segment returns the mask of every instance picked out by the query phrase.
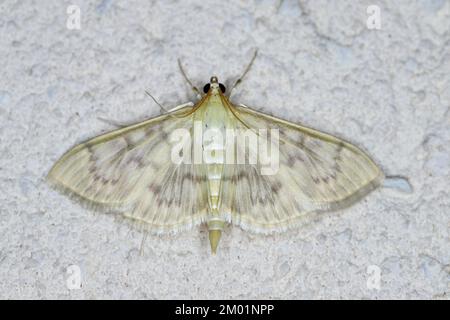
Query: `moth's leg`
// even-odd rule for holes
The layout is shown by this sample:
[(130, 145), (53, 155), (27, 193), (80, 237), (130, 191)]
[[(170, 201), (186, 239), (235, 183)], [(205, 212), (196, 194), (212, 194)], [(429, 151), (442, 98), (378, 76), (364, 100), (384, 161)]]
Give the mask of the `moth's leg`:
[(193, 107), (195, 105), (191, 102), (187, 102), (189, 103), (185, 103), (177, 106), (173, 108), (168, 110), (168, 112), (172, 112), (180, 109), (185, 107), (189, 107), (189, 106)]
[[(118, 129), (127, 127), (131, 125), (130, 123), (123, 123), (113, 120), (108, 119), (101, 117), (97, 117), (97, 119), (103, 122), (118, 128)], [(187, 102), (187, 103), (182, 104), (175, 107), (171, 109), (167, 110), (168, 113), (181, 109), (185, 107), (192, 107), (195, 105), (191, 102)]]
[(108, 119), (100, 117), (97, 117), (97, 119), (107, 124), (111, 125), (120, 129), (121, 128), (123, 128), (128, 126), (131, 124), (127, 124), (123, 123)]
[(146, 232), (145, 231), (141, 242), (140, 248), (139, 252), (140, 250), (140, 256), (143, 256), (144, 254), (144, 247), (145, 243), (148, 233)]
[(243, 73), (242, 74), (236, 81), (229, 91), (228, 94), (228, 96), (230, 96), (234, 88), (241, 83), (246, 74), (248, 73), (253, 63), (257, 56), (258, 50), (255, 50), (254, 54), (250, 62), (247, 66)]
[(191, 102), (188, 102), (177, 106), (173, 108), (168, 110), (163, 107), (147, 90), (146, 93), (146, 94), (150, 96), (154, 101), (164, 112), (169, 113), (175, 111), (184, 107), (193, 106), (195, 105)]
[(156, 98), (147, 91), (145, 91), (146, 94), (151, 97), (154, 102), (161, 108), (161, 110), (167, 113), (170, 112), (164, 108), (156, 99)]
[(198, 88), (195, 86), (193, 84), (187, 76), (186, 72), (184, 70), (180, 59), (178, 59), (178, 64), (180, 71), (184, 78), (188, 83), (191, 87), (191, 88), (196, 94), (200, 96), (202, 95)]

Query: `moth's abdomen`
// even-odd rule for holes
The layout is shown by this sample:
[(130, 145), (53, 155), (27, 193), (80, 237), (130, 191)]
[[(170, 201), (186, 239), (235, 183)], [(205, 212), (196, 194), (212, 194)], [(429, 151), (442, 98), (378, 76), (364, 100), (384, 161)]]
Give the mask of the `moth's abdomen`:
[(223, 171), (226, 157), (225, 153), (226, 149), (226, 133), (229, 115), (228, 109), (224, 107), (219, 96), (212, 95), (207, 102), (202, 115), (203, 141), (203, 164), (207, 179), (206, 181), (207, 185), (209, 209), (207, 223), (212, 252), (215, 253), (222, 231), (225, 225), (225, 221), (221, 207), (221, 202)]
[(225, 221), (221, 212), (221, 200), (224, 159), (223, 154), (225, 150), (224, 145), (220, 143), (217, 143), (212, 146), (210, 144), (208, 151), (209, 155), (208, 162), (204, 164), (207, 175), (207, 183), (209, 210), (207, 221), (212, 252), (215, 253), (221, 234), (225, 224)]
[(206, 167), (207, 174), (208, 190), (209, 205), (211, 213), (215, 212), (219, 210), (220, 202), (220, 194), (223, 166), (223, 164), (207, 164)]

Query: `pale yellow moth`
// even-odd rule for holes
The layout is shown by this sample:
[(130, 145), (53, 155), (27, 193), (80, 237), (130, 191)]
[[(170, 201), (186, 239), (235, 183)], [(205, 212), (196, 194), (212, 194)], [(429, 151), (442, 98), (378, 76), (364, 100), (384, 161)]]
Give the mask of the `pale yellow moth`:
[[(48, 174), (49, 181), (59, 189), (98, 209), (115, 209), (149, 232), (160, 234), (178, 232), (202, 223), (208, 226), (211, 251), (215, 254), (222, 231), (227, 224), (237, 225), (245, 230), (265, 234), (283, 231), (302, 224), (320, 212), (339, 209), (353, 204), (379, 185), (383, 178), (383, 173), (371, 159), (359, 148), (334, 136), (259, 112), (243, 105), (233, 104), (225, 93), (225, 88), (214, 76), (204, 88), (204, 95), (200, 93), (187, 78), (180, 65), (183, 75), (195, 91), (202, 96), (196, 104), (184, 104), (154, 118), (101, 135), (76, 146), (59, 159)], [(278, 140), (268, 142), (271, 151), (277, 151), (277, 164), (274, 173), (262, 174), (261, 163), (230, 161), (223, 156), (224, 144), (207, 144), (204, 136), (187, 143), (183, 141), (181, 151), (175, 153), (183, 158), (189, 155), (190, 161), (174, 161), (174, 146), (181, 143), (173, 140), (173, 132), (183, 132), (195, 136), (195, 123), (200, 123), (201, 129), (211, 129), (229, 140), (228, 131), (253, 132), (258, 138), (269, 130), (271, 136), (277, 136)], [(233, 141), (245, 141), (233, 149), (234, 153), (244, 154), (245, 159), (249, 158), (252, 151), (245, 150), (252, 140), (236, 136)], [(214, 161), (192, 161), (196, 149), (209, 152)], [(243, 75), (232, 88), (238, 84), (249, 69), (251, 62)]]

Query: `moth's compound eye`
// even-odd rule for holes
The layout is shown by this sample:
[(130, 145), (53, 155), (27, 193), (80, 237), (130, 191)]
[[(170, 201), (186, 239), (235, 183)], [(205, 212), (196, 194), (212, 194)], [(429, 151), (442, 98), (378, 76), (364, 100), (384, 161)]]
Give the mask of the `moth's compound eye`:
[(208, 93), (208, 92), (210, 88), (210, 83), (207, 83), (203, 88), (204, 93)]
[(219, 83), (219, 86), (222, 93), (225, 93), (226, 91), (226, 87), (221, 83)]

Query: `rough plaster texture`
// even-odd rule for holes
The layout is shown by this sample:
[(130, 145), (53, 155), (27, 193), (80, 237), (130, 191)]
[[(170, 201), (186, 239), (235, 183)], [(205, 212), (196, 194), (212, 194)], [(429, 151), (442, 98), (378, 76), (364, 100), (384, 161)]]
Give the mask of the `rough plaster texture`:
[[(449, 298), (450, 275), (449, 217), (450, 213), (450, 0), (397, 1), (310, 1), (278, 0), (188, 1), (27, 1), (0, 1), (0, 298), (168, 298)], [(234, 95), (233, 100), (349, 139), (368, 150), (387, 174), (408, 178), (390, 181), (356, 205), (298, 230), (275, 236), (252, 235), (235, 228), (227, 228), (216, 256), (210, 256), (206, 230), (200, 228), (171, 237), (148, 237), (143, 255), (138, 254), (143, 234), (119, 223), (112, 215), (94, 214), (49, 188), (43, 179), (50, 167), (65, 151), (76, 143), (113, 128), (98, 117), (128, 123), (159, 114), (159, 109), (143, 92), (148, 88), (165, 106), (173, 106), (194, 98), (177, 69), (176, 58), (182, 58), (191, 77), (201, 86), (213, 73), (224, 79), (233, 79), (239, 74), (256, 47), (260, 54), (246, 80)], [(81, 7), (81, 30), (66, 29), (66, 7), (75, 3)], [(381, 30), (370, 30), (366, 27), (367, 7), (372, 3), (381, 8)], [(68, 290), (66, 269), (72, 265), (80, 266), (82, 289)], [(380, 267), (380, 290), (368, 288), (367, 282), (373, 274), (366, 270), (371, 265)]]

